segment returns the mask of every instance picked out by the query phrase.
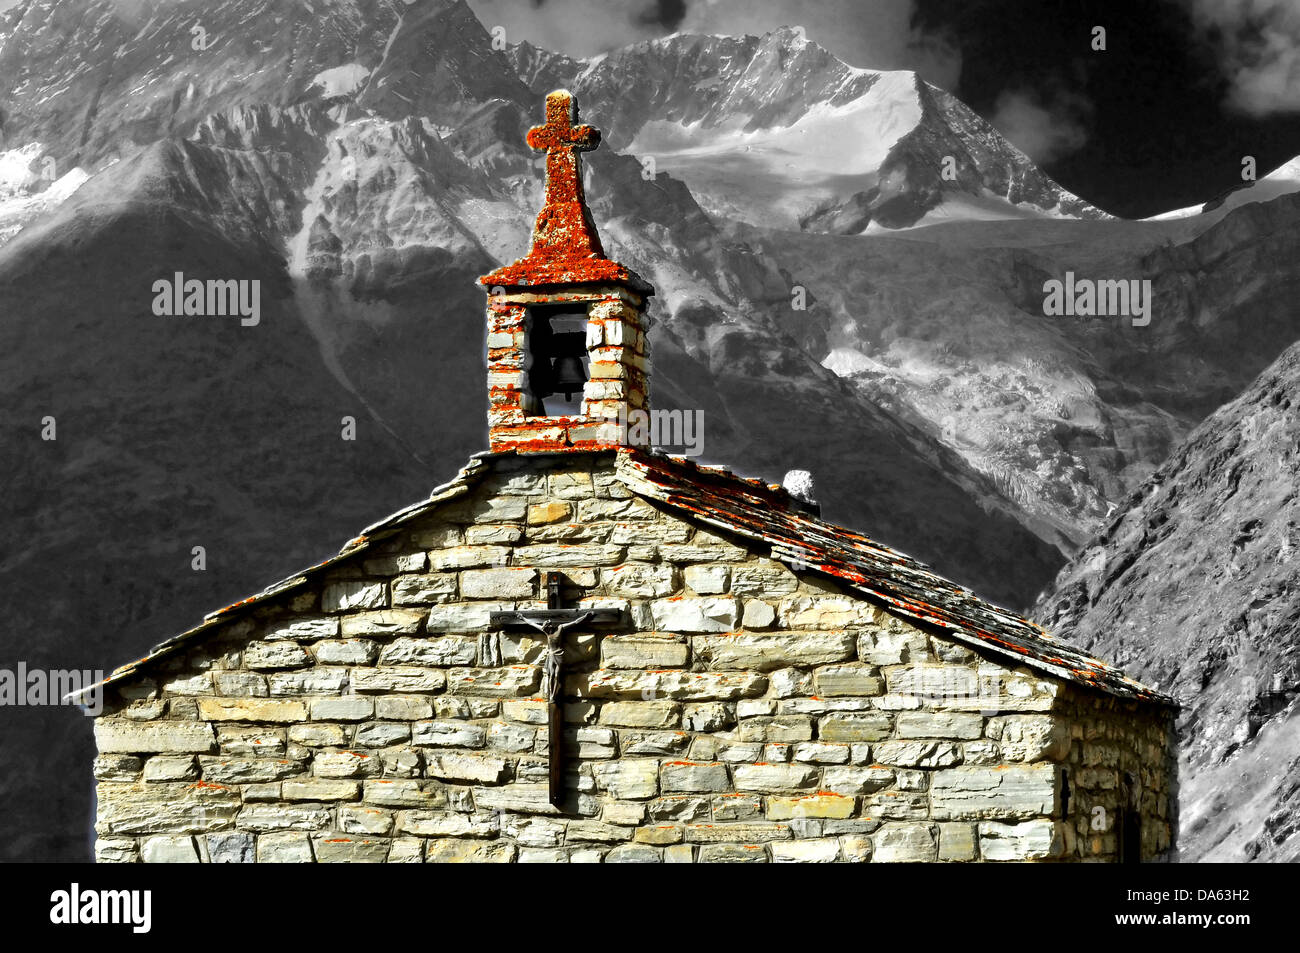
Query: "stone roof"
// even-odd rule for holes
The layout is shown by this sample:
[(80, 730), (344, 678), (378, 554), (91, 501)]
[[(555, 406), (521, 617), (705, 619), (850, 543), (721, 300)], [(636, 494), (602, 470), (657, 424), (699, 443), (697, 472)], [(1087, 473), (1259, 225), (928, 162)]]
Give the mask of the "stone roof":
[[(771, 557), (803, 571), (815, 572), (907, 619), (940, 629), (957, 641), (1064, 680), (1123, 699), (1177, 707), (1175, 699), (1134, 680), (1115, 667), (1051, 637), (1040, 626), (985, 601), (911, 557), (888, 548), (855, 531), (822, 520), (780, 486), (739, 477), (723, 468), (699, 466), (683, 459), (635, 448), (621, 447), (604, 451), (555, 452), (554, 456), (571, 460), (580, 453), (594, 456), (616, 454), (615, 474), (631, 491), (690, 518), (770, 550)], [(68, 697), (131, 678), (149, 664), (186, 648), (254, 607), (304, 587), (334, 565), (366, 551), (446, 503), (466, 495), (501, 461), (521, 458), (515, 452), (483, 453), (473, 456), (453, 480), (435, 489), (430, 497), (377, 522), (346, 543), (336, 555), (276, 583), (261, 592), (206, 615), (201, 623), (154, 646), (147, 655), (114, 670), (107, 678)], [(528, 459), (552, 455), (528, 453)]]

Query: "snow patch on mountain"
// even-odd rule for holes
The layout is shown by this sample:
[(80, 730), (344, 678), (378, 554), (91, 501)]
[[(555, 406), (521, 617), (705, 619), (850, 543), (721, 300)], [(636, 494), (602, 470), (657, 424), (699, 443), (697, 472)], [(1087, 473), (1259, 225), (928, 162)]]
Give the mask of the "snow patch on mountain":
[[(28, 223), (48, 210), (56, 207), (79, 189), (89, 177), (88, 173), (78, 166), (50, 182), (41, 172), (32, 171), (31, 166), (42, 155), (44, 148), (40, 142), (32, 142), (16, 149), (0, 152), (0, 246), (8, 241)], [(48, 181), (48, 185), (43, 189), (37, 188)]]
[(841, 377), (851, 377), (861, 374), (877, 374), (890, 372), (890, 368), (874, 360), (856, 348), (848, 347), (838, 347), (831, 350), (821, 362), (822, 366)]
[(358, 63), (349, 63), (331, 68), (316, 74), (308, 87), (319, 87), (325, 99), (351, 95), (363, 86), (370, 75), (370, 70)]
[(656, 168), (689, 181), (706, 206), (740, 212), (739, 217), (751, 223), (793, 227), (815, 207), (842, 192), (869, 189), (892, 147), (922, 120), (922, 108), (916, 93), (916, 74), (906, 71), (877, 73), (878, 78), (866, 94), (843, 105), (818, 101), (791, 124), (751, 128), (747, 117), (738, 117), (723, 124), (712, 124), (703, 118), (691, 123), (650, 120), (640, 128), (626, 150), (643, 159), (653, 159)]
[(1025, 221), (1040, 221), (1045, 218), (1074, 221), (1076, 217), (1059, 208), (1045, 209), (1031, 203), (1016, 203), (985, 188), (979, 196), (962, 193), (950, 193), (936, 206), (930, 209), (912, 225), (888, 228), (873, 220), (861, 234), (882, 234), (919, 229), (927, 226), (963, 222)]
[(32, 142), (15, 149), (0, 152), (0, 197), (28, 190), (38, 179), (38, 175), (29, 168), (41, 154), (44, 146), (38, 142)]

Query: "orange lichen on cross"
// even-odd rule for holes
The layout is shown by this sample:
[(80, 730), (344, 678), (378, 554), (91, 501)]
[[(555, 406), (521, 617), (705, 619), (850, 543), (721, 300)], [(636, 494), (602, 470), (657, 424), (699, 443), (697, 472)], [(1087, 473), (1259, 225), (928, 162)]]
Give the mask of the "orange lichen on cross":
[(594, 282), (622, 282), (635, 284), (641, 281), (632, 271), (606, 257), (585, 201), (580, 153), (593, 150), (600, 144), (600, 132), (590, 125), (578, 124), (578, 109), (568, 90), (556, 90), (546, 97), (546, 124), (531, 128), (525, 137), (529, 147), (546, 153), (546, 180), (543, 207), (536, 220), (532, 236), (532, 248), (526, 256), (479, 279), (483, 285), (504, 287)]
[(577, 119), (577, 108), (570, 93), (561, 89), (548, 95), (546, 102), (546, 124), (529, 129), (525, 140), (532, 149), (547, 152), (544, 207), (537, 220), (533, 236), (533, 254), (548, 250), (574, 254), (603, 256), (603, 250), (585, 205), (579, 153), (596, 149), (601, 139), (599, 131), (589, 125), (572, 125)]

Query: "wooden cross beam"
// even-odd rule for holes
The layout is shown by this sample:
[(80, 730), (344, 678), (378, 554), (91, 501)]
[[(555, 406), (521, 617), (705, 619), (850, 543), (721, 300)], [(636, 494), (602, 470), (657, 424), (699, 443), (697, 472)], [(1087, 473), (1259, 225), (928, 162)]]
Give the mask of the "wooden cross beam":
[(548, 701), (548, 731), (549, 739), (548, 762), (548, 799), (553, 806), (560, 807), (564, 800), (563, 636), (566, 631), (586, 623), (611, 624), (621, 620), (621, 611), (613, 608), (585, 609), (563, 607), (562, 591), (563, 577), (559, 572), (545, 573), (544, 583), (547, 595), (547, 609), (495, 611), (490, 614), (490, 625), (495, 628), (528, 627), (543, 633), (547, 639), (547, 653), (543, 669), (546, 679), (545, 693)]

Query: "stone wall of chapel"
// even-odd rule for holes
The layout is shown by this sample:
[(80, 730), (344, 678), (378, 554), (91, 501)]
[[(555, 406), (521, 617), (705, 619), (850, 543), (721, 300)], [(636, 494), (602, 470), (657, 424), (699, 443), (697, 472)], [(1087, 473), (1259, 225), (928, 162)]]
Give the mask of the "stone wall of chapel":
[[(337, 566), (303, 589), (261, 606), (113, 694), (97, 724), (97, 858), (102, 861), (599, 861), (609, 862), (926, 861), (1115, 859), (1117, 834), (1094, 824), (1098, 806), (1114, 821), (1125, 772), (1139, 778), (1144, 856), (1164, 856), (1173, 840), (1171, 724), (1158, 708), (1122, 704), (960, 646), (629, 493), (601, 456), (503, 461), (471, 493)], [(487, 631), (489, 611), (536, 604), (542, 572), (563, 572), (571, 600), (623, 609), (621, 628), (573, 633), (565, 650), (570, 801), (561, 812), (547, 802), (547, 707), (541, 697), (543, 641), (536, 633)]]

